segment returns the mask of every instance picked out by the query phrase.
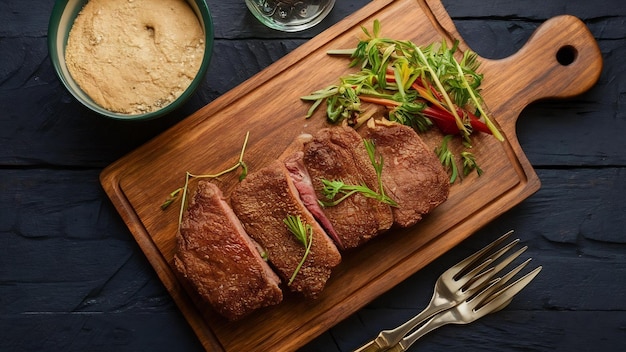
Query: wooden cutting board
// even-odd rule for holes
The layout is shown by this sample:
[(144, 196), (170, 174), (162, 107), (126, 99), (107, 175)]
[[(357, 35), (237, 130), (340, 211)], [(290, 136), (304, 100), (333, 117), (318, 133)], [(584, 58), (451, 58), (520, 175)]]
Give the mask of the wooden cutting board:
[[(141, 147), (107, 167), (101, 174), (101, 183), (148, 259), (207, 350), (248, 351), (271, 351), (295, 350), (365, 305), (429, 263), (496, 217), (519, 203), (540, 188), (540, 182), (519, 144), (515, 132), (516, 120), (524, 107), (538, 99), (571, 97), (587, 90), (598, 80), (602, 66), (601, 54), (594, 39), (584, 24), (575, 17), (562, 16), (551, 19), (541, 26), (518, 53), (501, 60), (480, 59), (484, 77), (482, 94), (488, 108), (507, 140), (501, 143), (487, 135), (474, 141), (474, 151), (485, 173), (480, 177), (470, 175), (452, 187), (449, 200), (415, 227), (400, 231), (392, 231), (343, 256), (343, 261), (336, 269), (321, 297), (313, 302), (289, 294), (281, 305), (262, 310), (236, 323), (227, 322), (186, 292), (172, 270), (178, 215), (178, 204), (163, 211), (160, 206), (170, 192), (184, 185), (184, 173), (209, 174), (224, 170), (237, 162), (246, 131), (251, 135), (244, 158), (251, 172), (274, 160), (299, 133), (317, 131), (326, 124), (321, 112), (308, 120), (303, 117), (309, 106), (298, 97), (335, 83), (338, 77), (348, 72), (348, 59), (328, 56), (327, 49), (353, 48), (362, 33), (360, 26), (371, 29), (374, 19), (380, 20), (383, 36), (411, 40), (421, 46), (434, 42), (460, 40), (462, 50), (467, 48), (439, 0), (377, 0), (303, 45), (290, 54)], [(220, 177), (219, 184), (227, 195), (237, 181), (237, 174)]]

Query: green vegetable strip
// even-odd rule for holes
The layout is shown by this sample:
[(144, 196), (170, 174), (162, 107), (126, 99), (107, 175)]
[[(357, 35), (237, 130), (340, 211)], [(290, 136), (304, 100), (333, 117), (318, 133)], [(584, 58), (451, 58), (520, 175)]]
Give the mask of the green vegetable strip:
[[(460, 63), (454, 56), (458, 49), (458, 40), (450, 48), (444, 40), (438, 49), (434, 43), (424, 47), (419, 47), (410, 41), (380, 38), (380, 22), (375, 19), (371, 35), (366, 28), (361, 27), (367, 38), (358, 42), (356, 48), (328, 51), (334, 55), (351, 55), (350, 67), (361, 66), (361, 71), (340, 78), (340, 85), (327, 88), (301, 98), (314, 101), (308, 112), (308, 118), (325, 99), (327, 106), (327, 119), (334, 123), (344, 120), (351, 126), (359, 126), (374, 109), (363, 110), (361, 102), (386, 107), (388, 119), (413, 127), (417, 132), (423, 132), (435, 125), (445, 134), (461, 134), (465, 148), (471, 148), (470, 136), (474, 131), (492, 134), (498, 141), (503, 141), (504, 137), (486, 113), (478, 90), (483, 76), (476, 72), (479, 65), (476, 54), (468, 50), (464, 52)], [(439, 156), (442, 163), (452, 174), (450, 179), (454, 180), (461, 176), (454, 157), (447, 147), (449, 137), (443, 141)], [(478, 173), (482, 173), (471, 152), (466, 151), (460, 154), (464, 164), (463, 171), (475, 169)], [(374, 196), (360, 186), (339, 185), (332, 182), (332, 187), (340, 187), (335, 192), (344, 194), (355, 191)], [(329, 181), (328, 188), (332, 188)]]
[(453, 115), (456, 121), (457, 126), (462, 133), (466, 136), (470, 134), (463, 122), (457, 113), (454, 105), (451, 100), (449, 96), (443, 87), (437, 75), (434, 70), (429, 64), (425, 56), (422, 51), (419, 47), (415, 46), (416, 51), (422, 60), (423, 60), (426, 67), (431, 74), (431, 77), (437, 86), (444, 99), (446, 103), (448, 108)]
[(481, 102), (478, 100), (470, 86), (468, 81), (465, 78), (465, 76), (459, 63), (455, 59), (455, 63), (460, 77), (462, 81), (465, 86), (467, 91), (470, 95), (474, 104), (481, 114), (484, 119), (485, 123), (489, 128), (495, 138), (500, 141), (504, 141), (504, 138), (500, 132), (488, 117), (488, 116), (483, 110)]

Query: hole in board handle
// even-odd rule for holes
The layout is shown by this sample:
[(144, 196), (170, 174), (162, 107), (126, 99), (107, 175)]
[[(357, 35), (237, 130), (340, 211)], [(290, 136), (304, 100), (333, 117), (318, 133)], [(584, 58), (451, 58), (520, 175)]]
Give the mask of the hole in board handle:
[(563, 66), (567, 66), (573, 63), (576, 59), (578, 54), (577, 49), (570, 45), (567, 45), (562, 47), (558, 50), (556, 54), (556, 58), (559, 64)]

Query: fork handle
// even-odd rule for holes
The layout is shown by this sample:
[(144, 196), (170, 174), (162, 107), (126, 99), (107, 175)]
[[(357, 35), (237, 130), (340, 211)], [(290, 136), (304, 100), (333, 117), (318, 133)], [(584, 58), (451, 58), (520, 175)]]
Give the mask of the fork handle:
[(376, 339), (374, 339), (355, 350), (354, 352), (373, 352), (384, 351), (385, 349), (386, 348), (380, 346), (376, 343)]
[(381, 331), (377, 337), (354, 351), (355, 352), (370, 352), (383, 351), (400, 342), (403, 337), (417, 326), (421, 324), (428, 319), (437, 314), (451, 308), (457, 304), (454, 302), (443, 299), (435, 292), (427, 308), (426, 308), (420, 313), (394, 329)]
[(384, 351), (391, 352), (403, 352), (409, 349), (411, 345), (415, 343), (418, 339), (422, 337), (428, 333), (442, 326), (452, 323), (455, 320), (450, 311), (440, 314), (433, 317), (427, 322), (409, 335), (400, 340), (399, 342), (390, 348)]

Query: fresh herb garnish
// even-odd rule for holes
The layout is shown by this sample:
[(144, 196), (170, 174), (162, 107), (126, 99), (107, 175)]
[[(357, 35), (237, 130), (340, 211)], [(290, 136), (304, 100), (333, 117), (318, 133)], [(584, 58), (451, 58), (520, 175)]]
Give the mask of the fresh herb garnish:
[[(448, 147), (448, 143), (453, 136), (452, 135), (448, 135), (443, 138), (440, 146), (434, 150), (441, 163), (450, 174), (450, 183), (454, 183), (459, 176), (458, 168), (455, 161), (455, 157)], [(474, 169), (479, 177), (484, 171), (477, 165), (474, 154), (468, 151), (463, 151), (460, 153), (463, 166), (463, 176), (468, 176)]]
[(181, 205), (179, 215), (179, 227), (181, 223), (184, 211), (186, 207), (186, 202), (188, 195), (189, 185), (190, 179), (205, 178), (217, 178), (231, 172), (235, 171), (241, 167), (241, 172), (239, 176), (239, 181), (241, 181), (247, 176), (248, 170), (247, 166), (243, 159), (249, 136), (249, 132), (247, 132), (244, 141), (237, 163), (233, 165), (233, 166), (215, 174), (196, 175), (186, 171), (184, 186), (177, 189), (171, 192), (166, 200), (160, 206), (162, 210), (166, 209), (180, 197), (181, 199)]
[(369, 157), (371, 163), (374, 167), (377, 179), (380, 197), (380, 201), (393, 206), (397, 206), (397, 203), (392, 199), (387, 196), (384, 191), (384, 187), (382, 179), (382, 172), (384, 163), (383, 160), (383, 156), (380, 154), (377, 155), (374, 140), (364, 139), (364, 144)]
[(163, 210), (164, 210), (175, 201), (178, 197), (180, 193), (183, 189), (184, 188), (180, 187), (169, 194), (168, 198), (161, 204), (160, 208)]
[(441, 145), (434, 150), (444, 168), (450, 172), (450, 182), (451, 184), (455, 182), (458, 176), (458, 168), (456, 164), (454, 155), (448, 148), (448, 144), (449, 140), (454, 136), (451, 135), (446, 135), (443, 139)]
[[(460, 61), (455, 58), (458, 47), (458, 40), (451, 47), (444, 41), (437, 45), (435, 43), (422, 47), (418, 46), (410, 41), (380, 37), (380, 22), (375, 19), (371, 35), (367, 28), (361, 27), (367, 38), (358, 42), (354, 49), (331, 50), (327, 53), (334, 55), (351, 55), (350, 67), (360, 66), (360, 71), (340, 77), (338, 84), (314, 92), (300, 99), (314, 102), (305, 116), (310, 117), (322, 103), (326, 101), (327, 117), (330, 122), (335, 123), (346, 120), (348, 124), (357, 127), (365, 120), (362, 115), (372, 115), (371, 110), (362, 102), (387, 107), (387, 119), (412, 127), (419, 132), (423, 132), (436, 125), (444, 135), (460, 135), (466, 147), (471, 148), (471, 134), (476, 131), (491, 134), (499, 141), (505, 140), (485, 111), (480, 93), (480, 87), (483, 76), (477, 72), (479, 65), (476, 54), (469, 50), (465, 51)], [(475, 159), (468, 159), (467, 165), (474, 164), (474, 169), (479, 170)], [(455, 158), (442, 158), (451, 168)]]
[(461, 157), (463, 161), (463, 172), (464, 176), (466, 176), (474, 170), (475, 170), (478, 176), (482, 176), (483, 170), (477, 165), (474, 154), (472, 153), (467, 151), (463, 151), (462, 153), (461, 151)]
[(305, 248), (305, 252), (302, 258), (289, 280), (287, 285), (291, 285), (301, 268), (309, 254), (310, 250), (313, 240), (313, 229), (309, 224), (305, 224), (299, 216), (289, 215), (283, 220), (289, 230), (296, 238)]
[[(375, 199), (391, 206), (397, 206), (396, 202), (385, 194), (382, 179), (383, 158), (381, 154), (376, 159), (375, 144), (370, 140), (364, 139), (364, 144), (371, 162), (374, 168), (376, 174), (379, 192), (374, 191), (365, 185), (349, 185), (340, 180), (331, 181), (324, 179), (321, 180), (323, 187), (322, 192), (328, 201), (318, 201), (321, 206), (328, 207), (334, 206), (356, 193), (360, 193), (367, 197)], [(339, 194), (343, 195), (339, 198), (335, 199)]]

